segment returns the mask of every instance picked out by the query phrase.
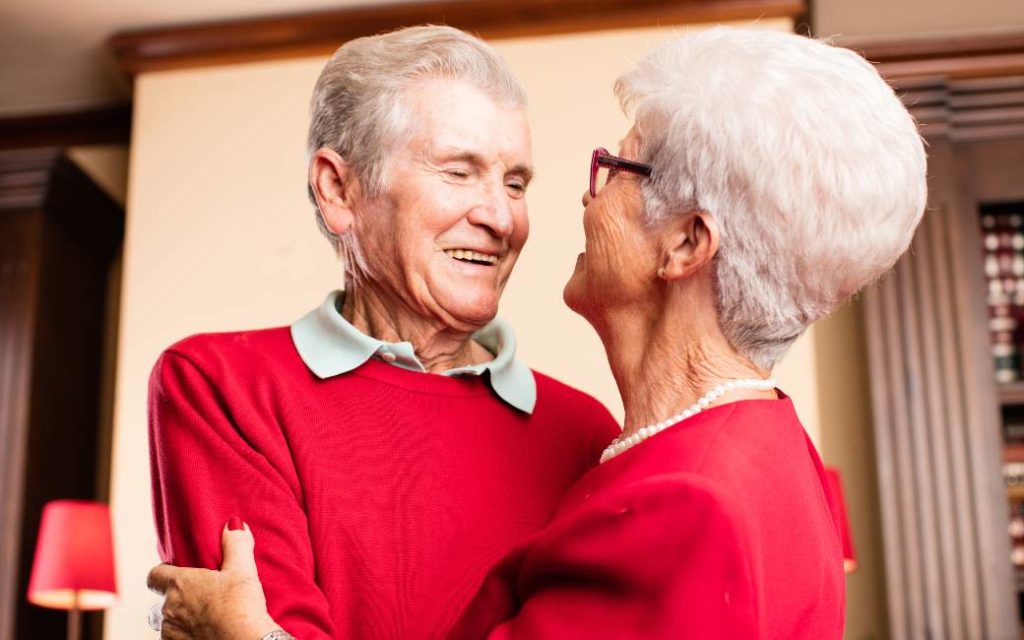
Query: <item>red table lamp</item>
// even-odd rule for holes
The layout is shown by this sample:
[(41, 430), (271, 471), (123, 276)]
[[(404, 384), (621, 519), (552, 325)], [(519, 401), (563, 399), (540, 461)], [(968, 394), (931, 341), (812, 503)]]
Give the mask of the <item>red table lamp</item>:
[(838, 469), (827, 466), (825, 470), (831, 491), (839, 507), (839, 524), (844, 560), (844, 570), (848, 575), (857, 569), (857, 561), (853, 544), (852, 535), (848, 516), (848, 512)]
[(28, 593), (29, 602), (44, 607), (69, 610), (68, 629), (68, 640), (78, 640), (80, 631), (80, 611), (105, 609), (113, 605), (117, 598), (109, 506), (97, 502), (78, 500), (57, 500), (47, 503), (43, 512)]

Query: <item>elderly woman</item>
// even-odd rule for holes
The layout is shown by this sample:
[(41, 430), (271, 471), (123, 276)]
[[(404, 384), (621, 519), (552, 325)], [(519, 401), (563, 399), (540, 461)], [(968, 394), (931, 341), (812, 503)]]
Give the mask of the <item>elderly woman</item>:
[[(601, 464), (570, 489), (547, 527), (503, 559), (493, 570), (449, 636), (455, 638), (841, 638), (843, 629), (844, 595), (841, 550), (821, 463), (790, 402), (769, 377), (774, 366), (805, 329), (888, 269), (907, 248), (925, 205), (925, 154), (913, 120), (873, 68), (855, 53), (796, 35), (720, 28), (672, 39), (618, 80), (615, 91), (634, 123), (615, 156), (599, 148), (591, 160), (589, 188), (583, 197), (586, 247), (563, 294), (568, 305), (594, 325), (606, 351), (625, 406), (624, 433), (605, 450)], [(168, 590), (167, 611), (189, 630), (179, 637), (239, 638), (288, 637), (267, 616), (251, 556), (252, 538), (246, 529), (224, 532), (225, 566), (221, 572), (158, 567), (153, 582)]]

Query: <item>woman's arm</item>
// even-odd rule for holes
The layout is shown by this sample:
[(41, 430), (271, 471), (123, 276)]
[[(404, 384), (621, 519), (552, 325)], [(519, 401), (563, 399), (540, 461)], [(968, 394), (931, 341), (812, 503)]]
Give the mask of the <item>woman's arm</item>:
[(280, 628), (267, 611), (266, 600), (258, 575), (254, 553), (254, 540), (248, 526), (243, 524), (243, 529), (231, 531), (226, 525), (222, 534), (223, 563), (220, 570), (175, 567), (164, 564), (153, 567), (146, 580), (151, 590), (164, 596), (159, 628), (161, 640), (295, 640)]

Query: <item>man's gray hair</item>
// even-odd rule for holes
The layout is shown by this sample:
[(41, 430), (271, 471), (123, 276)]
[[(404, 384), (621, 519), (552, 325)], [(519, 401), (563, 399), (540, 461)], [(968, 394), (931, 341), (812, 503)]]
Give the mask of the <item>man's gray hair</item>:
[[(525, 92), (507, 65), (494, 50), (480, 39), (454, 28), (428, 25), (401, 29), (389, 33), (352, 40), (339, 48), (327, 63), (320, 75), (313, 92), (307, 150), (310, 158), (320, 148), (327, 147), (337, 152), (349, 165), (370, 198), (388, 191), (388, 161), (391, 154), (406, 141), (413, 130), (414, 121), (402, 98), (407, 90), (426, 80), (447, 79), (466, 82), (506, 107), (525, 108)], [(316, 215), (321, 230), (345, 260), (347, 277), (364, 262), (352, 233), (338, 235), (329, 231), (318, 209)], [(315, 194), (310, 186), (309, 197), (316, 207)]]
[(909, 245), (926, 203), (926, 155), (915, 122), (894, 93), (869, 63), (854, 52), (794, 34), (720, 27), (674, 39), (658, 48), (616, 82), (616, 92), (625, 111), (634, 118), (641, 141), (640, 157), (655, 170), (643, 189), (645, 212), (650, 225), (692, 210), (704, 210), (716, 220), (721, 230), (719, 251), (714, 265), (719, 326), (734, 348), (757, 366), (769, 371), (811, 322), (825, 315), (892, 266)]

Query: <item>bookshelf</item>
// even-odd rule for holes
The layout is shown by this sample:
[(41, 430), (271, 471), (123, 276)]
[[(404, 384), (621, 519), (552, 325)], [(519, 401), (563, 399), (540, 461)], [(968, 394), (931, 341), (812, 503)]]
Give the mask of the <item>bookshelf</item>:
[(876, 62), (915, 117), (928, 144), (929, 201), (910, 250), (878, 286), (865, 292), (863, 305), (871, 385), (874, 436), (890, 632), (893, 638), (1021, 638), (1024, 586), (1024, 32), (997, 45), (988, 38), (929, 43), (893, 43), (864, 51), (867, 58)]
[(1018, 593), (1018, 619), (1024, 622), (1024, 361), (1021, 356), (1024, 343), (1024, 201), (980, 202), (978, 207), (989, 337), (992, 354), (992, 366), (1000, 412), (1001, 426), (1002, 473), (1007, 497), (1007, 530), (1010, 541), (1009, 560), (1013, 568), (1015, 585)]

